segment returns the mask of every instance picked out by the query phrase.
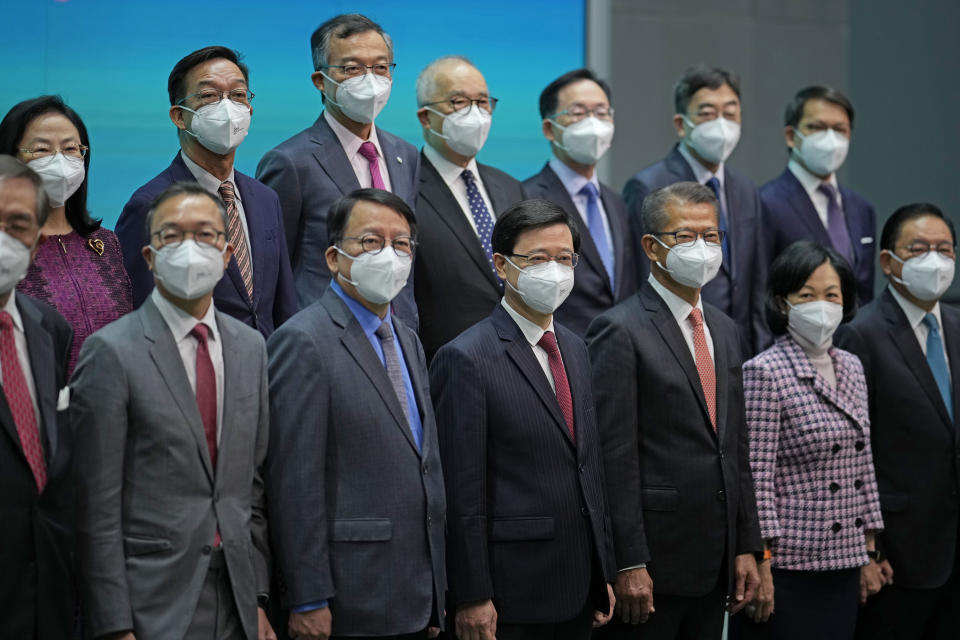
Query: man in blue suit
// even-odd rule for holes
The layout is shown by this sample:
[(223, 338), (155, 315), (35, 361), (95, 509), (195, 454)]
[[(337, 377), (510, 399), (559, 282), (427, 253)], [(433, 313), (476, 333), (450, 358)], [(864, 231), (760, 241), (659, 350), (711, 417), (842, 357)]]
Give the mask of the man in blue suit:
[[(755, 185), (747, 178), (724, 164), (739, 140), (741, 121), (740, 78), (726, 69), (697, 66), (687, 70), (674, 86), (675, 114), (672, 122), (680, 140), (664, 159), (636, 173), (624, 186), (624, 198), (628, 209), (636, 256), (645, 256), (641, 240), (646, 233), (641, 220), (641, 211), (644, 198), (653, 191), (677, 182), (690, 181), (709, 186), (718, 199), (719, 227), (726, 232), (723, 248), (723, 263), (719, 274), (702, 289), (703, 298), (735, 320), (739, 329), (745, 357), (762, 350), (771, 340), (764, 318), (764, 307), (767, 263), (762, 245), (760, 199)], [(637, 259), (640, 283), (649, 276), (649, 261)]]
[(142, 248), (149, 244), (146, 216), (151, 202), (172, 183), (184, 181), (197, 182), (226, 205), (229, 219), (228, 240), (235, 248), (224, 278), (213, 289), (216, 308), (259, 330), (266, 338), (298, 309), (287, 251), (280, 206), (276, 194), (262, 184), (234, 169), (236, 148), (246, 136), (252, 112), (250, 101), (253, 96), (248, 87), (248, 70), (234, 50), (213, 45), (191, 53), (177, 63), (169, 76), (170, 119), (177, 126), (180, 150), (169, 167), (134, 193), (123, 209), (116, 228), (126, 269), (132, 281), (134, 306), (139, 306), (153, 290), (154, 280), (141, 254)]
[(763, 210), (763, 227), (769, 263), (786, 247), (798, 240), (811, 240), (834, 248), (847, 259), (855, 273), (859, 301), (862, 305), (873, 299), (875, 262), (874, 257), (875, 213), (871, 204), (855, 192), (838, 184), (836, 173), (845, 160), (853, 127), (854, 108), (846, 96), (831, 87), (813, 86), (801, 89), (787, 106), (785, 113), (785, 136), (790, 155), (787, 167), (779, 176), (759, 189)]
[[(331, 279), (323, 256), (329, 245), (326, 233), (328, 209), (338, 198), (361, 188), (379, 188), (392, 192), (413, 208), (419, 186), (419, 155), (414, 146), (374, 125), (374, 120), (389, 99), (394, 61), (392, 41), (378, 24), (359, 14), (343, 14), (330, 19), (317, 28), (311, 37), (314, 71), (311, 77), (324, 102), (324, 111), (313, 125), (269, 151), (262, 159), (257, 169), (257, 177), (276, 191), (280, 198), (299, 303), (304, 308), (321, 297)], [(410, 278), (407, 286), (393, 302), (392, 310), (415, 330), (419, 324), (413, 292), (414, 278)]]

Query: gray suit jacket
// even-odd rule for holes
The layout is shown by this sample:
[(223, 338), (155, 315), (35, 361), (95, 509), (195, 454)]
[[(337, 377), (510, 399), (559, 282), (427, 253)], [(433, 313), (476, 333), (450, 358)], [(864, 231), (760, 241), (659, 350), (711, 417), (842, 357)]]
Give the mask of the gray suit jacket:
[(422, 452), (418, 452), (384, 367), (353, 314), (333, 290), (328, 288), (320, 300), (297, 314), (272, 335), (268, 343), (272, 411), (270, 447), (265, 476), (273, 546), (283, 603), (287, 607), (329, 600), (334, 636), (375, 636), (398, 635), (421, 631), (443, 611), (446, 586), (444, 551), (445, 496), (436, 429), (423, 350), (414, 332), (397, 320), (394, 324), (413, 384), (423, 426)]
[(219, 527), (234, 595), (247, 638), (257, 638), (257, 594), (269, 591), (268, 553), (261, 467), (266, 454), (269, 419), (266, 353), (260, 333), (221, 312), (215, 313), (223, 346), (224, 372), (223, 417), (216, 472), (212, 467), (198, 407), (173, 337), (155, 304), (148, 298), (139, 309), (93, 334), (84, 343), (72, 382), (71, 416), (76, 437), (75, 478), (78, 494), (78, 541), (86, 625), (93, 636), (131, 628), (139, 640), (183, 637), (192, 618), (209, 565), (211, 546)]

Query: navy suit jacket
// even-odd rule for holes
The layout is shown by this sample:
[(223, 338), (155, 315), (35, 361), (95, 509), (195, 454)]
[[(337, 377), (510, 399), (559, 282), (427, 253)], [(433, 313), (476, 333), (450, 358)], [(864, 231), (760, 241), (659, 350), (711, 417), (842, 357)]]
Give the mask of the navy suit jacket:
[(611, 230), (615, 264), (615, 291), (611, 286), (610, 280), (591, 235), (589, 229), (560, 179), (547, 163), (541, 172), (522, 182), (527, 197), (548, 200), (563, 208), (578, 226), (581, 238), (579, 252), (582, 258), (575, 270), (574, 288), (568, 298), (555, 312), (555, 319), (582, 338), (586, 335), (587, 328), (594, 317), (633, 294), (638, 289), (636, 258), (631, 241), (626, 209), (620, 196), (606, 185), (601, 184), (601, 197)]
[[(291, 269), (288, 260), (281, 214), (276, 194), (254, 179), (235, 170), (236, 187), (241, 197), (249, 235), (253, 265), (253, 300), (248, 296), (237, 261), (232, 258), (223, 277), (214, 289), (214, 301), (217, 309), (260, 331), (265, 338), (298, 310)], [(175, 182), (197, 182), (178, 152), (170, 166), (134, 193), (123, 209), (115, 230), (122, 249), (124, 263), (132, 284), (134, 307), (139, 307), (154, 288), (154, 281), (140, 250), (150, 242), (145, 228), (146, 215), (153, 199)]]
[[(828, 247), (832, 245), (829, 235), (805, 189), (789, 169), (785, 169), (781, 175), (761, 187), (759, 191), (763, 209), (763, 228), (769, 263), (773, 261), (785, 248), (794, 242), (802, 240), (814, 241)], [(854, 262), (851, 266), (856, 276), (858, 301), (863, 305), (873, 299), (875, 266), (875, 214), (873, 206), (857, 193), (841, 185), (839, 189), (841, 196), (845, 218), (854, 253)]]
[[(356, 175), (335, 133), (322, 114), (313, 125), (267, 152), (259, 163), (256, 174), (259, 180), (274, 189), (280, 200), (298, 299), (301, 307), (305, 308), (321, 297), (331, 278), (323, 255), (329, 246), (327, 234), (327, 215), (331, 205), (339, 198), (361, 188)], [(377, 127), (377, 135), (390, 179), (392, 192), (403, 200), (414, 210), (419, 183), (419, 154), (414, 146)], [(414, 295), (414, 279), (412, 274), (406, 286), (392, 303), (393, 312), (415, 329), (419, 326)]]
[[(724, 264), (721, 268), (730, 275), (732, 291), (728, 291), (719, 277), (701, 289), (704, 300), (722, 309), (729, 308), (740, 332), (745, 358), (766, 348), (772, 341), (764, 316), (767, 267), (762, 232), (762, 208), (758, 192), (753, 182), (725, 165), (724, 170), (728, 223), (731, 232), (728, 237), (729, 251), (734, 265)], [(682, 181), (696, 181), (696, 177), (676, 145), (664, 159), (636, 173), (624, 186), (624, 199), (627, 205), (639, 271), (640, 283), (645, 282), (649, 274), (650, 264), (641, 246), (641, 239), (645, 232), (641, 220), (641, 209), (644, 198), (654, 190)]]

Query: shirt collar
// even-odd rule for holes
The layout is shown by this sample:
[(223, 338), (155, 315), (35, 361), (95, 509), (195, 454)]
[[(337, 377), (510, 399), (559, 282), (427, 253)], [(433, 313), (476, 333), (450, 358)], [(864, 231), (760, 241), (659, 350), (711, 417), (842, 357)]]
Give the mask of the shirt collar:
[(698, 183), (702, 184), (706, 184), (711, 178), (716, 177), (718, 180), (722, 190), (725, 184), (724, 171), (724, 163), (720, 163), (716, 173), (712, 173), (698, 161), (693, 157), (686, 145), (682, 140), (678, 145), (678, 150), (691, 168)]
[(16, 292), (15, 288), (11, 291), (6, 304), (2, 310), (7, 312), (11, 317), (15, 328), (23, 334), (24, 330), (21, 314), (15, 300)]
[(600, 191), (600, 185), (595, 171), (589, 180), (569, 167), (555, 156), (552, 156), (549, 160), (548, 164), (558, 177), (571, 197), (580, 196), (580, 192), (588, 182), (593, 184), (596, 188), (599, 195)]
[(360, 325), (368, 339), (373, 336), (383, 321), (379, 316), (368, 309), (358, 301), (347, 294), (342, 288), (336, 280), (336, 276), (333, 276), (330, 285), (331, 289), (339, 296), (347, 306)]
[(218, 198), (220, 198), (219, 189), (223, 181), (230, 181), (234, 187), (235, 199), (242, 201), (240, 191), (236, 184), (235, 175), (235, 169), (231, 167), (230, 173), (226, 180), (222, 181), (218, 178), (197, 164), (181, 149), (181, 156), (188, 169), (199, 184), (212, 195)]
[(792, 156), (788, 162), (788, 168), (800, 183), (808, 195), (812, 196), (824, 182), (831, 184), (835, 190), (839, 190), (835, 172), (825, 181), (813, 174), (795, 159)]
[[(651, 272), (648, 277), (648, 281), (654, 289), (665, 302), (677, 322), (680, 323), (686, 321), (693, 308), (699, 309), (703, 315), (702, 295), (698, 297), (697, 303), (694, 307), (671, 291), (658, 281)], [(655, 265), (651, 265), (651, 269), (660, 267)]]
[[(897, 289), (888, 284), (888, 288), (894, 298), (900, 306), (906, 316), (911, 329), (916, 330), (921, 323), (927, 312), (904, 297)], [(940, 311), (939, 300), (930, 312), (935, 316), (938, 326), (942, 328), (942, 324)]]
[(531, 346), (537, 346), (544, 333), (548, 331), (555, 333), (552, 315), (549, 325), (546, 329), (542, 328), (523, 316), (511, 306), (504, 296), (500, 301), (505, 310), (517, 324), (526, 339)]
[(325, 118), (339, 141), (348, 158), (351, 158), (358, 153), (360, 147), (364, 142), (368, 141), (373, 143), (377, 151), (379, 157), (382, 161), (384, 157), (378, 138), (376, 126), (371, 126), (371, 130), (369, 140), (364, 140), (349, 130), (332, 116), (329, 111), (325, 109), (323, 113)]
[(429, 144), (425, 144), (423, 148), (423, 152), (440, 175), (448, 187), (461, 179), (461, 175), (465, 169), (469, 169), (477, 181), (480, 180), (477, 163), (475, 158), (471, 158), (467, 166), (462, 167), (452, 162), (446, 158), (438, 151)]
[(212, 300), (205, 315), (199, 321), (194, 317), (173, 304), (160, 293), (158, 288), (154, 287), (151, 298), (174, 337), (175, 342), (179, 343), (186, 338), (198, 323), (205, 324), (209, 332), (208, 336), (215, 341), (219, 341), (219, 332), (216, 321), (214, 304)]

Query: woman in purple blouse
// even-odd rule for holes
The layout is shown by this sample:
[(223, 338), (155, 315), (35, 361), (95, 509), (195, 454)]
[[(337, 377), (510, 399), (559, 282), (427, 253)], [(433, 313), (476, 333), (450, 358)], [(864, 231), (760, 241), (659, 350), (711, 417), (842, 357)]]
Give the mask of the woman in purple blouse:
[(0, 153), (14, 156), (26, 163), (42, 177), (52, 208), (43, 229), (35, 257), (26, 275), (16, 289), (21, 292), (44, 301), (57, 309), (73, 327), (74, 335), (68, 366), (68, 374), (72, 373), (80, 348), (88, 335), (132, 310), (131, 284), (123, 266), (119, 245), (114, 233), (101, 227), (100, 221), (91, 218), (86, 207), (90, 154), (87, 130), (77, 113), (56, 96), (43, 96), (16, 104), (0, 123)]

